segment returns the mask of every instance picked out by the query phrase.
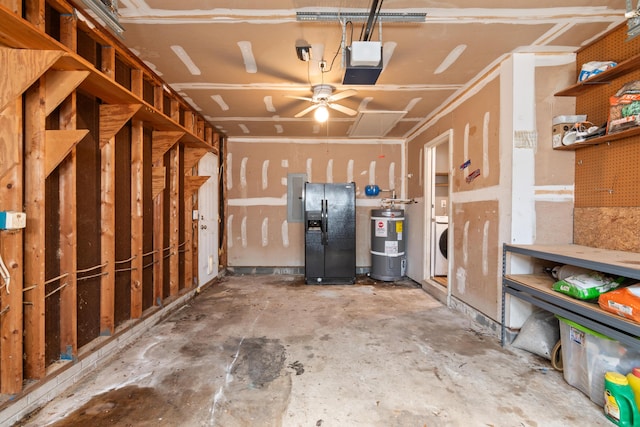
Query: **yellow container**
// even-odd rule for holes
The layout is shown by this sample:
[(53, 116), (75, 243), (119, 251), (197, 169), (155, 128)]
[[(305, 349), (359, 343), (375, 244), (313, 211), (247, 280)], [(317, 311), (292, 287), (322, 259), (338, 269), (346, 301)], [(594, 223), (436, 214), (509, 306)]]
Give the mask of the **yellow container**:
[(634, 367), (631, 372), (627, 375), (627, 379), (631, 388), (634, 393), (634, 399), (638, 408), (640, 408), (640, 367)]

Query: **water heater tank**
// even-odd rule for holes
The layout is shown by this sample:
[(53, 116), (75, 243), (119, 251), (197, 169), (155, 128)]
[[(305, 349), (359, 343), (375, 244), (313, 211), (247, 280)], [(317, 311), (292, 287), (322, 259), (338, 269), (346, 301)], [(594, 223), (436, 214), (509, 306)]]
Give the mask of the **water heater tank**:
[(405, 276), (406, 272), (406, 256), (405, 251), (406, 243), (404, 231), (404, 210), (389, 208), (387, 209), (375, 209), (371, 211), (371, 269), (370, 276), (376, 280), (391, 281), (398, 280)]

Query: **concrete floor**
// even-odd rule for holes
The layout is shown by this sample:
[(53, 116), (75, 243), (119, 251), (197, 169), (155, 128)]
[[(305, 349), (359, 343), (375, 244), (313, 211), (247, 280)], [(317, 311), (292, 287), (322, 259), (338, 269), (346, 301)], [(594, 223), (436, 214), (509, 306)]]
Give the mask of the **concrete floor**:
[(301, 276), (228, 276), (202, 292), (186, 306), (146, 333), (142, 338), (19, 425), (30, 426), (263, 426), (571, 426), (611, 426), (598, 406), (564, 381), (561, 373), (552, 370), (546, 360), (514, 348), (501, 349), (497, 335), (474, 325), (467, 317), (442, 305), (411, 281), (394, 284), (377, 283), (364, 277), (354, 286), (304, 286)]

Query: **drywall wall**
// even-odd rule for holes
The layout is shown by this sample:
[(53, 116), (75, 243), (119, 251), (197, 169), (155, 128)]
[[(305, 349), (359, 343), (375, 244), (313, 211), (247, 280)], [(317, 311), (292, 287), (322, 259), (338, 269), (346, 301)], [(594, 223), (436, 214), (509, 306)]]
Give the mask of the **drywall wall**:
[[(451, 150), (452, 167), (449, 175), (450, 190), (449, 253), (450, 270), (449, 285), (452, 296), (495, 320), (501, 317), (501, 287), (502, 243), (525, 237), (531, 243), (569, 243), (572, 238), (573, 184), (573, 153), (553, 151), (551, 141), (551, 122), (554, 115), (573, 114), (575, 106), (572, 100), (552, 96), (573, 78), (573, 55), (551, 55), (515, 54), (468, 91), (442, 110), (422, 133), (407, 143), (407, 176), (419, 177), (408, 181), (408, 196), (417, 198), (421, 204), (408, 211), (410, 224), (424, 221), (423, 176), (429, 172), (421, 160), (425, 144), (450, 129), (453, 135)], [(429, 276), (414, 265), (420, 259), (409, 253), (410, 277), (418, 281)], [(515, 316), (517, 323), (527, 316)], [(423, 250), (417, 256), (429, 257)], [(528, 308), (518, 307), (519, 312)], [(412, 247), (421, 248), (415, 242)]]
[[(370, 210), (380, 205), (380, 197), (371, 199), (364, 196), (364, 187), (369, 184), (377, 184), (383, 189), (396, 189), (399, 198), (401, 190), (401, 175), (403, 167), (402, 141), (352, 140), (258, 140), (230, 138), (224, 162), (224, 173), (227, 209), (227, 235), (228, 263), (230, 267), (304, 267), (304, 232), (303, 223), (288, 223), (287, 218), (287, 174), (292, 173), (305, 173), (309, 182), (355, 182), (357, 187), (356, 252), (356, 265), (360, 267), (370, 267)], [(384, 192), (383, 197), (392, 195)]]

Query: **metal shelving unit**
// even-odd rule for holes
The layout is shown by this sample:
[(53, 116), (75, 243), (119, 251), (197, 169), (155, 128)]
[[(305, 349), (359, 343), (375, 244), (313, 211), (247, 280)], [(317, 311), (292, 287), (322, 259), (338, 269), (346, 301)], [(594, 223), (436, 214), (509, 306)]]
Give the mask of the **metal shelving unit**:
[(627, 252), (594, 248), (578, 245), (517, 245), (503, 244), (502, 322), (501, 335), (502, 346), (505, 342), (505, 313), (506, 293), (511, 295), (605, 335), (631, 347), (640, 349), (640, 324), (605, 311), (596, 304), (575, 299), (552, 290), (553, 279), (544, 274), (522, 274), (512, 275), (507, 273), (507, 263), (509, 254), (517, 254), (554, 263), (571, 265), (586, 268), (616, 276), (621, 276), (640, 280), (640, 254)]

